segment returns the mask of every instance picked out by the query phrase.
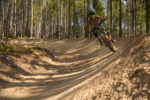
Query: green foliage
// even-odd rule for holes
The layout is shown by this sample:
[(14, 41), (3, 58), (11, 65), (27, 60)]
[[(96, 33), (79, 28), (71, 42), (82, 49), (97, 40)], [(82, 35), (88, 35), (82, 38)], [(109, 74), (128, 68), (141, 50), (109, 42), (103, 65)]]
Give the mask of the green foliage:
[(0, 39), (4, 40), (8, 39), (8, 37), (0, 37)]
[(76, 0), (76, 11), (78, 12), (79, 16), (83, 17), (84, 15), (84, 1), (82, 0)]
[(122, 2), (122, 19), (125, 20), (126, 16), (126, 6), (124, 2)]
[(14, 49), (14, 52), (19, 52), (24, 53), (31, 52), (31, 49), (33, 48), (25, 47), (20, 45), (16, 45), (13, 47), (9, 49), (13, 51)]
[(1, 44), (0, 47), (0, 51), (5, 51), (5, 47)]
[(4, 52), (9, 53), (13, 52), (16, 53), (31, 53), (32, 52), (32, 48), (28, 47), (25, 47), (21, 45), (12, 45), (8, 44), (10, 45), (6, 44), (8, 45), (4, 44), (0, 44), (0, 52)]
[(40, 13), (38, 7), (33, 7), (33, 12), (34, 10), (33, 15), (33, 21), (34, 25), (37, 25), (39, 22), (40, 18), (39, 13)]
[(4, 37), (0, 37), (0, 39), (4, 40), (17, 38), (19, 37), (14, 37), (10, 35), (11, 36)]
[(57, 0), (50, 0), (49, 5), (48, 3), (49, 8), (49, 12), (53, 15), (55, 14), (56, 16), (57, 8)]
[(137, 23), (139, 26), (142, 22), (143, 20), (142, 17), (143, 19), (143, 14), (141, 14), (145, 12), (142, 11), (142, 5), (138, 0), (137, 7), (137, 11), (136, 9), (137, 13)]
[(97, 15), (102, 16), (104, 17), (105, 15), (105, 13), (103, 5), (99, 0), (97, 0), (96, 9), (95, 7), (97, 14)]

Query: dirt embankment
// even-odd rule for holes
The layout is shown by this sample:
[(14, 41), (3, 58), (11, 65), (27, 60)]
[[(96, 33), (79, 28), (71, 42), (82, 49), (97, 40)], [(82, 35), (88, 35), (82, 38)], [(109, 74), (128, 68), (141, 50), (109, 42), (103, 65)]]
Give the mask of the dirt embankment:
[[(38, 40), (23, 42), (19, 44), (39, 46), (50, 50), (42, 49), (38, 48), (33, 52), (29, 54), (10, 54), (0, 55), (0, 100), (63, 100), (104, 100), (108, 99), (115, 100), (119, 99), (123, 100), (130, 100), (134, 99), (141, 100), (146, 100), (150, 99), (150, 67), (150, 36), (149, 35), (145, 36), (140, 36), (122, 39), (120, 43), (121, 48), (117, 53), (113, 54), (108, 48), (102, 47), (100, 49), (98, 42), (94, 40), (82, 40), (78, 39), (68, 40), (64, 40), (40, 41)], [(75, 87), (81, 83), (84, 83), (85, 80), (85, 84), (77, 87)], [(93, 77), (94, 79), (90, 78)]]
[(76, 90), (76, 92), (66, 98), (65, 100), (113, 100), (150, 100), (150, 35), (145, 35), (147, 36), (139, 36), (126, 39), (125, 40), (124, 42), (126, 46), (121, 47), (123, 48), (122, 57), (121, 57), (113, 63), (110, 65), (98, 76), (89, 83), (86, 86)]
[[(113, 51), (112, 53), (109, 49), (102, 47), (101, 49), (99, 44), (96, 40), (82, 39), (73, 39), (71, 40), (49, 40), (45, 41), (41, 40), (37, 40), (19, 41), (19, 44), (29, 46), (38, 46), (44, 48), (48, 48), (46, 49), (38, 49), (33, 50), (33, 52), (27, 54), (23, 53), (8, 53), (0, 54), (0, 62), (1, 66), (0, 73), (0, 100), (55, 100), (60, 98), (64, 95), (70, 92), (73, 87), (75, 87), (86, 80), (87, 80), (96, 74), (105, 67), (119, 57), (120, 56), (116, 56), (112, 57)], [(102, 63), (101, 67), (99, 67), (99, 63)]]

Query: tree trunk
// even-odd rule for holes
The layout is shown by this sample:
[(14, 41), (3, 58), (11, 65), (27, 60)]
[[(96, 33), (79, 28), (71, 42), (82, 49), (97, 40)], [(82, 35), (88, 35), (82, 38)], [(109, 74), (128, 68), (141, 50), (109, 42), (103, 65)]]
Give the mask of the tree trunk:
[(135, 26), (134, 21), (134, 15), (135, 17), (134, 12), (134, 0), (132, 0), (132, 18), (131, 22), (132, 28), (132, 34), (134, 34), (134, 24)]
[(16, 17), (17, 19), (16, 12), (16, 0), (14, 0), (14, 37), (16, 37), (17, 26), (16, 28), (17, 24), (17, 20)]
[(69, 0), (68, 13), (69, 11), (68, 24), (68, 38), (72, 37), (71, 36), (71, 0)]
[(112, 35), (112, 0), (110, 0), (110, 32)]
[(24, 28), (26, 27), (24, 27), (25, 23), (25, 0), (22, 0), (22, 33), (21, 37), (24, 37), (25, 32), (24, 34), (25, 30)]
[(122, 37), (122, 12), (121, 8), (122, 8), (121, 4), (121, 0), (120, 0), (119, 4), (120, 2), (119, 6), (120, 10), (119, 8), (120, 12), (119, 10), (120, 15), (119, 13), (120, 17), (119, 15), (120, 19), (119, 17), (120, 21), (119, 28), (120, 32), (119, 33), (119, 37)]
[(2, 6), (3, 6), (1, 2), (3, 1), (0, 1), (0, 22), (1, 24), (2, 14)]
[(127, 15), (126, 20), (126, 25), (127, 29), (126, 34), (128, 37), (130, 33), (129, 32), (130, 28), (129, 21), (130, 20), (129, 15), (129, 1), (127, 1), (126, 14)]
[(57, 0), (57, 23), (56, 34), (57, 39), (59, 36), (59, 0)]
[(114, 6), (115, 6), (114, 14), (114, 18), (113, 21), (114, 21), (113, 25), (113, 29), (115, 32), (116, 33), (112, 35), (116, 37), (118, 36), (118, 31), (117, 26), (118, 28), (117, 21), (118, 20), (115, 14), (116, 13), (118, 12), (118, 0), (113, 1), (115, 2)]
[[(85, 17), (86, 19), (86, 25), (85, 23), (86, 27), (85, 29), (86, 29), (85, 33), (86, 31), (86, 38), (90, 37), (90, 33), (88, 33), (88, 26), (87, 28), (88, 20), (88, 19), (87, 12), (85, 16), (87, 17)], [(87, 0), (87, 5), (86, 12), (89, 10), (90, 6), (90, 2), (91, 1)], [(86, 3), (86, 2), (85, 1), (85, 3)]]
[(142, 19), (140, 25), (140, 33), (143, 34), (143, 16), (144, 6), (143, 1), (141, 1), (142, 3)]
[(146, 2), (146, 33), (149, 33), (149, 12), (150, 14), (149, 10), (149, 5), (150, 7), (149, 2), (150, 1), (146, 0), (145, 4)]
[[(87, 11), (86, 6), (86, 0), (84, 0), (84, 27), (83, 25), (84, 29), (84, 32), (86, 37), (88, 37), (88, 33), (86, 23), (87, 22), (86, 15), (87, 17), (86, 9)], [(80, 31), (80, 28), (79, 29)]]
[(27, 37), (30, 37), (30, 33), (29, 35), (30, 31), (29, 29), (30, 25), (30, 0), (25, 1), (27, 2), (26, 5), (27, 3), (27, 8), (26, 12), (27, 10), (26, 22), (26, 26), (25, 33)]
[(33, 31), (33, 0), (30, 0), (30, 17), (31, 15), (30, 22), (31, 26), (30, 27), (30, 36), (32, 39)]
[(93, 0), (93, 8), (96, 9), (97, 0)]
[[(2, 32), (2, 10), (3, 4), (2, 6), (2, 1), (0, 1), (0, 32)], [(3, 33), (0, 33), (0, 38), (2, 34)]]
[(134, 19), (134, 23), (135, 29), (134, 33), (136, 36), (137, 32), (137, 4), (136, 0), (134, 0), (134, 10), (135, 14)]
[[(42, 21), (43, 17), (42, 12), (42, 8), (40, 8), (39, 11), (39, 17), (38, 15), (39, 19), (38, 28), (37, 38), (40, 39), (41, 38), (42, 28)], [(40, 0), (38, 3), (38, 6), (42, 5), (41, 4)]]
[[(41, 35), (43, 39), (46, 39), (46, 32), (47, 34), (46, 29), (46, 23), (47, 11), (46, 10), (47, 6), (46, 8), (46, 3), (44, 3), (42, 13), (43, 17), (42, 18), (42, 28), (41, 32), (42, 30)], [(46, 1), (45, 0), (45, 2), (46, 2)]]
[(60, 36), (58, 37), (62, 37), (62, 0), (60, 0), (60, 35), (59, 33)]
[(65, 8), (65, 37), (68, 37), (68, 21), (67, 18), (68, 20), (67, 9), (67, 0), (64, 0)]
[(76, 16), (76, 4), (75, 6), (76, 1), (74, 0), (73, 1), (73, 11), (74, 9), (73, 16), (73, 37), (75, 37), (76, 33), (76, 24), (75, 20)]
[[(8, 33), (9, 35), (12, 30), (12, 22), (13, 14), (12, 16), (13, 10), (13, 5), (12, 7), (13, 2), (11, 0), (8, 4), (8, 10), (7, 17), (5, 19), (5, 28), (6, 32), (5, 30), (5, 36), (8, 37)], [(13, 36), (13, 35), (12, 34), (12, 36)]]

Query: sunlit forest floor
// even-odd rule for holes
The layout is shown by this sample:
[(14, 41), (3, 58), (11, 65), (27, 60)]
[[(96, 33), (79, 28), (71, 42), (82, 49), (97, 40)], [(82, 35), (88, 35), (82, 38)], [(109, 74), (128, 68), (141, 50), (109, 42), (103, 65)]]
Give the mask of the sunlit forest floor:
[(150, 98), (150, 72), (149, 68), (150, 64), (150, 45), (150, 35), (145, 36), (139, 36), (118, 40), (120, 48), (118, 52), (114, 53), (105, 47), (101, 47), (97, 41), (93, 39), (88, 39), (56, 40), (13, 40), (8, 42), (11, 44), (16, 44), (23, 45), (26, 47), (30, 47), (34, 46), (32, 52), (26, 53), (15, 52), (9, 53), (0, 53), (0, 100), (64, 100), (103, 100), (111, 98), (112, 99), (120, 99), (124, 98), (129, 100), (139, 98)]

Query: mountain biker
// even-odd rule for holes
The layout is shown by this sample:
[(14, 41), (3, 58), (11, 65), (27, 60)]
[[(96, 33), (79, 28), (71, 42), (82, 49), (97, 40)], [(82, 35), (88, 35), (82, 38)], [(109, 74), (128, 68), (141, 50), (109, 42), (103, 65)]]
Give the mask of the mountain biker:
[(101, 37), (98, 36), (99, 31), (100, 32), (103, 32), (107, 34), (110, 38), (112, 41), (113, 43), (114, 41), (109, 33), (107, 32), (105, 27), (101, 24), (99, 26), (99, 20), (105, 20), (108, 18), (104, 18), (100, 16), (97, 16), (96, 13), (95, 9), (91, 8), (90, 10), (89, 8), (87, 15), (88, 13), (88, 32), (92, 33), (91, 32), (94, 34), (94, 35), (99, 41), (101, 45), (103, 45), (103, 41)]

